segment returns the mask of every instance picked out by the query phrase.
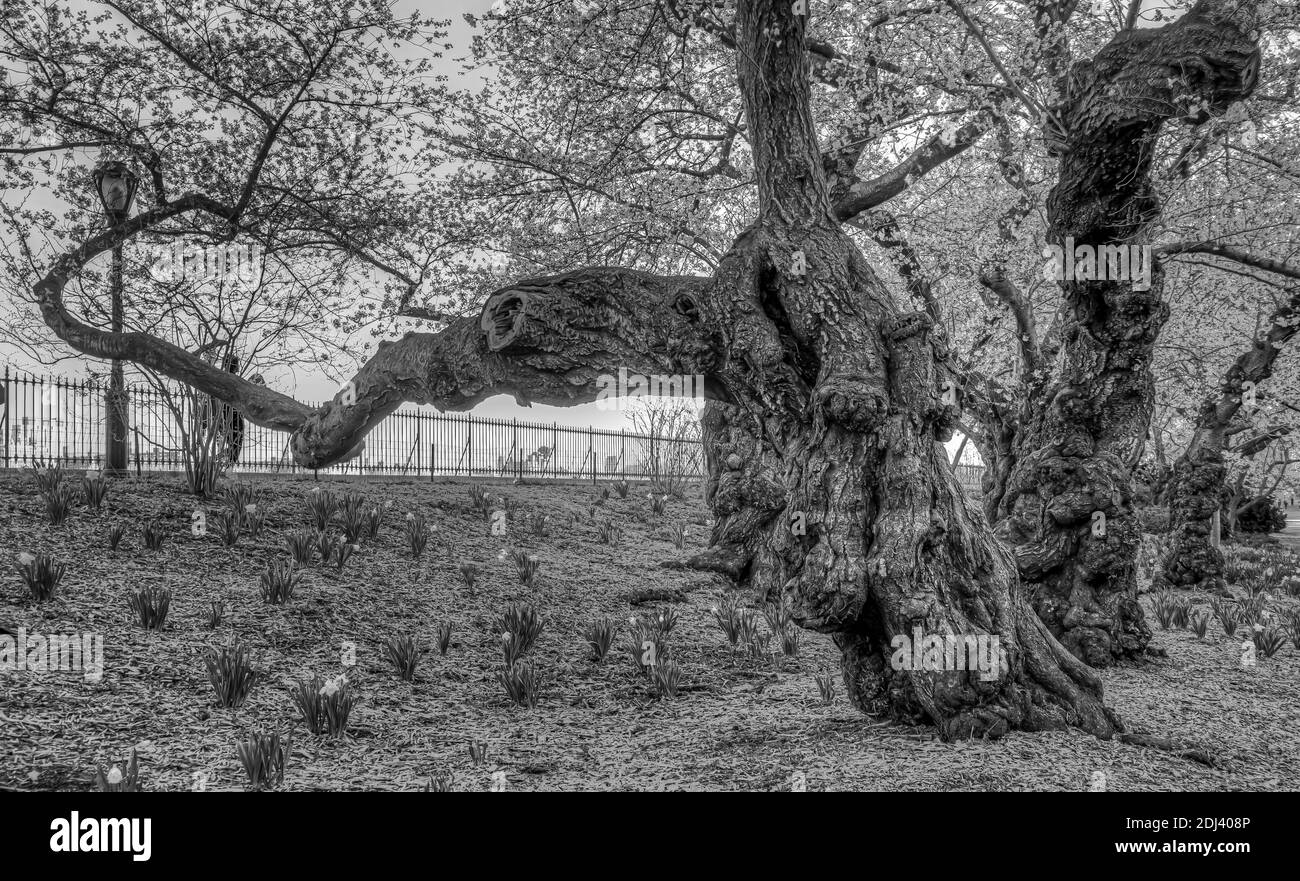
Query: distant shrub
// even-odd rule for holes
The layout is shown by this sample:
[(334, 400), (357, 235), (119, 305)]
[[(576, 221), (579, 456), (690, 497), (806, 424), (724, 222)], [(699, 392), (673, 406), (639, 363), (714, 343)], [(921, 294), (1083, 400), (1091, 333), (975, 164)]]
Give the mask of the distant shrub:
[(1235, 525), (1235, 532), (1265, 534), (1283, 531), (1287, 525), (1285, 511), (1273, 496), (1268, 496), (1261, 499), (1254, 505), (1238, 515)]

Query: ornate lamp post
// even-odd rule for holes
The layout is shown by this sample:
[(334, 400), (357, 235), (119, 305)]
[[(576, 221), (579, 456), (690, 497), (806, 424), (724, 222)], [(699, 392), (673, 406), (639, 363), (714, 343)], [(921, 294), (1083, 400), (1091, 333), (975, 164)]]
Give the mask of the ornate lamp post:
[[(119, 476), (126, 473), (129, 461), (127, 443), (128, 427), (128, 399), (121, 360), (115, 357), (111, 363), (110, 387), (106, 395), (107, 435), (105, 473)], [(118, 225), (128, 218), (139, 180), (125, 163), (117, 161), (98, 164), (93, 173), (93, 179), (110, 227)], [(121, 334), (123, 329), (123, 258), (121, 243), (113, 246), (110, 278), (111, 290), (111, 329), (114, 334)]]

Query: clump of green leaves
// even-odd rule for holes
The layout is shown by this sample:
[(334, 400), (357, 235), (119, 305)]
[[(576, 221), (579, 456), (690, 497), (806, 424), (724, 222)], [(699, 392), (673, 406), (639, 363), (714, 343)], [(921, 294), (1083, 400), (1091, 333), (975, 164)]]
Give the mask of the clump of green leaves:
[(358, 508), (349, 508), (345, 505), (342, 516), (341, 521), (344, 536), (347, 542), (353, 544), (359, 543), (361, 539), (366, 532), (369, 513)]
[(1169, 591), (1161, 591), (1153, 596), (1153, 610), (1162, 629), (1168, 630), (1173, 623), (1177, 602)]
[(387, 637), (384, 643), (384, 654), (394, 667), (403, 681), (412, 681), (422, 652), (413, 637), (408, 634), (400, 634)]
[(515, 660), (524, 656), (530, 651), (544, 628), (544, 621), (537, 609), (528, 603), (516, 602), (507, 607), (499, 620), (498, 624), (503, 636), (503, 651), (507, 668), (511, 666)]
[(655, 517), (662, 516), (666, 511), (669, 496), (651, 493), (649, 496), (651, 514)]
[(352, 555), (357, 549), (358, 545), (347, 542), (341, 542), (335, 546), (335, 561), (338, 573), (342, 572), (346, 564)]
[(668, 659), (654, 666), (650, 671), (650, 680), (658, 697), (662, 700), (669, 700), (675, 698), (680, 687), (682, 676), (681, 669), (675, 661)]
[(246, 740), (237, 745), (237, 753), (248, 780), (248, 788), (252, 791), (261, 791), (274, 788), (282, 784), (288, 756), (291, 750), (291, 738), (282, 740), (278, 731), (270, 734), (254, 733)]
[(458, 571), (464, 584), (468, 590), (472, 591), (477, 581), (480, 570), (480, 566), (476, 563), (472, 561), (461, 561), (458, 567)]
[(512, 701), (521, 706), (532, 708), (536, 706), (540, 695), (542, 680), (533, 661), (517, 661), (497, 672), (498, 680)]
[(377, 507), (373, 507), (367, 512), (364, 526), (367, 539), (373, 540), (377, 538), (382, 522), (382, 513), (381, 509)]
[(107, 774), (97, 764), (95, 780), (97, 791), (102, 792), (143, 792), (139, 771), (138, 760), (136, 750), (132, 749), (130, 760), (124, 773), (118, 764), (113, 764)]
[(1216, 597), (1211, 603), (1211, 608), (1227, 636), (1234, 637), (1240, 624), (1240, 611), (1235, 603)]
[(218, 532), (225, 547), (232, 547), (237, 544), (241, 533), (241, 519), (239, 515), (232, 512), (222, 512), (217, 516)]
[(507, 553), (507, 557), (514, 566), (519, 583), (530, 588), (535, 586), (541, 563), (538, 557), (520, 549), (512, 548)]
[(625, 480), (620, 480), (613, 483), (614, 490), (620, 499), (626, 499), (628, 495), (630, 487), (628, 482)]
[(1284, 633), (1279, 627), (1271, 626), (1253, 628), (1252, 637), (1258, 654), (1270, 660), (1284, 645), (1286, 638)]
[(491, 506), (486, 488), (482, 485), (478, 484), (473, 484), (468, 489), (468, 494), (470, 498), (471, 506), (484, 516)]
[(429, 538), (429, 531), (427, 522), (422, 514), (417, 512), (409, 512), (406, 518), (404, 528), (404, 535), (413, 559), (420, 559), (426, 548)]
[(89, 509), (97, 513), (101, 511), (103, 501), (106, 496), (108, 482), (101, 472), (88, 470), (82, 478), (82, 492)]
[(65, 564), (56, 562), (49, 554), (33, 554), (24, 551), (17, 556), (17, 570), (27, 589), (29, 596), (37, 602), (46, 602), (53, 596), (65, 573)]
[(834, 676), (827, 671), (823, 671), (815, 676), (815, 680), (823, 705), (830, 705), (834, 700), (836, 689)]
[(622, 543), (623, 533), (620, 527), (609, 521), (604, 521), (598, 526), (600, 543), (613, 546)]
[(148, 586), (140, 588), (128, 596), (129, 605), (142, 626), (149, 630), (158, 630), (162, 628), (169, 613), (172, 594), (169, 589), (155, 586)]
[(220, 626), (224, 618), (225, 610), (224, 602), (220, 600), (216, 600), (211, 602), (205, 613), (204, 622), (209, 629), (215, 629)]
[(440, 655), (445, 656), (450, 646), (453, 628), (450, 621), (439, 622), (436, 631), (436, 644)]
[(264, 513), (254, 504), (249, 504), (243, 514), (243, 522), (250, 536), (255, 538), (260, 535), (265, 523)]
[(324, 529), (316, 533), (314, 541), (316, 553), (319, 555), (322, 567), (328, 565), (334, 554), (334, 540)]
[(316, 534), (306, 530), (298, 530), (286, 536), (286, 546), (295, 563), (301, 565), (308, 565), (312, 562), (315, 550)]
[(218, 706), (235, 709), (243, 705), (256, 682), (260, 679), (260, 674), (253, 668), (250, 651), (236, 638), (219, 649), (210, 648), (205, 656), (205, 664)]
[(58, 485), (44, 494), (46, 514), (50, 525), (57, 526), (61, 525), (65, 522), (76, 499), (74, 492), (65, 485)]
[(544, 514), (540, 512), (531, 512), (525, 518), (526, 528), (536, 537), (543, 538), (549, 536), (548, 521), (548, 517)]
[(1204, 639), (1207, 634), (1211, 615), (1204, 611), (1200, 611), (1191, 616), (1190, 623), (1191, 628), (1195, 634), (1199, 639)]
[(277, 558), (268, 562), (266, 567), (260, 576), (260, 588), (263, 601), (269, 604), (281, 605), (291, 599), (295, 589), (302, 578), (302, 574), (296, 570), (293, 561), (285, 558)]
[(738, 598), (733, 595), (727, 595), (720, 604), (711, 608), (711, 613), (718, 626), (723, 632), (733, 650), (742, 642), (742, 638), (747, 635), (745, 628), (744, 621), (747, 616), (752, 617), (752, 613), (741, 608)]
[(126, 531), (124, 525), (120, 523), (114, 523), (109, 528), (107, 535), (109, 547), (111, 552), (116, 552)]
[(166, 534), (164, 529), (157, 520), (152, 519), (145, 522), (142, 526), (142, 539), (146, 549), (153, 551), (160, 551)]
[(307, 494), (306, 498), (309, 514), (309, 522), (319, 531), (326, 530), (338, 508), (338, 502), (332, 491), (318, 488), (312, 492)]
[(56, 461), (47, 466), (40, 460), (33, 462), (33, 470), (38, 492), (42, 494), (48, 494), (60, 486), (64, 475), (62, 465)]
[(607, 617), (603, 617), (586, 625), (584, 632), (584, 637), (591, 650), (593, 659), (598, 663), (602, 663), (607, 656), (617, 635), (617, 626), (613, 619)]
[(346, 674), (324, 681), (318, 674), (309, 681), (300, 680), (292, 696), (308, 730), (315, 736), (325, 735), (334, 738), (340, 738), (345, 735), (350, 713), (359, 699), (352, 693)]
[(225, 489), (224, 496), (225, 502), (230, 512), (237, 517), (242, 517), (250, 505), (255, 505), (255, 493), (251, 484), (243, 482), (230, 483)]

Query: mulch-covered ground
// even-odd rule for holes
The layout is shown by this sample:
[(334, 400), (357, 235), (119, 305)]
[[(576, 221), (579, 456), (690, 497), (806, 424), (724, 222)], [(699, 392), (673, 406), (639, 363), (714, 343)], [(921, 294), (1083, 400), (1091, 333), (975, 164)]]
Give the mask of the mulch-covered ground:
[[(344, 740), (313, 738), (297, 724), (283, 789), (417, 790), (432, 776), (450, 776), (454, 789), (485, 790), (503, 770), (507, 789), (789, 789), (801, 771), (807, 790), (1087, 790), (1103, 777), (1108, 790), (1300, 790), (1300, 652), (1291, 644), (1249, 670), (1240, 665), (1240, 644), (1213, 623), (1205, 641), (1186, 630), (1157, 630), (1156, 643), (1168, 656), (1103, 673), (1108, 701), (1130, 726), (1206, 750), (1218, 760), (1213, 768), (1169, 754), (1069, 732), (1011, 735), (997, 742), (941, 743), (926, 729), (902, 728), (861, 716), (840, 695), (824, 707), (813, 677), (837, 664), (829, 639), (805, 632), (797, 658), (750, 659), (732, 653), (709, 611), (729, 590), (721, 580), (660, 565), (701, 548), (709, 531), (698, 495), (654, 518), (642, 484), (624, 499), (589, 486), (494, 484), (488, 491), (518, 503), (508, 539), (495, 538), (467, 492), (471, 482), (255, 480), (266, 531), (227, 549), (213, 531), (199, 539), (189, 533), (195, 503), (175, 476), (114, 481), (100, 515), (79, 506), (64, 526), (48, 526), (31, 471), (0, 473), (0, 558), (46, 551), (68, 565), (55, 598), (36, 605), (9, 563), (0, 576), (0, 627), (49, 634), (97, 632), (105, 639), (105, 670), (97, 683), (71, 672), (0, 671), (0, 787), (18, 790), (90, 790), (96, 767), (124, 761), (135, 747), (148, 790), (189, 790), (201, 774), (209, 790), (237, 790), (246, 783), (235, 745), (251, 732), (288, 731), (298, 716), (289, 692), (300, 677), (346, 674), (361, 697)], [(267, 560), (284, 552), (284, 535), (308, 524), (304, 494), (318, 484), (390, 504), (377, 542), (365, 542), (340, 574), (313, 564), (287, 606), (266, 605), (257, 579)], [(582, 627), (594, 618), (648, 615), (669, 603), (632, 604), (654, 590), (675, 592), (680, 621), (669, 642), (685, 676), (676, 700), (658, 700), (634, 664), (624, 629), (605, 664), (590, 661)], [(540, 703), (530, 710), (512, 704), (495, 677), (502, 658), (496, 618), (512, 599), (538, 606), (546, 625), (531, 655), (547, 679)], [(249, 645), (263, 678), (240, 710), (217, 709), (202, 656), (236, 634)], [(445, 657), (432, 650), (423, 657), (413, 683), (400, 680), (381, 651), (385, 637), (408, 632), (430, 647), (440, 622), (452, 622), (452, 644)], [(147, 632), (134, 620), (127, 595), (144, 585), (168, 586), (174, 597), (165, 629)], [(421, 510), (438, 529), (422, 560), (411, 560), (401, 530), (407, 510)], [(524, 588), (499, 553), (505, 545), (523, 548), (541, 559), (538, 585)], [(155, 517), (169, 530), (161, 552), (144, 550), (139, 525)], [(464, 559), (479, 560), (483, 571), (473, 592), (465, 589), (456, 565)], [(525, 514), (547, 513), (550, 535), (539, 538), (523, 528)], [(225, 601), (226, 617), (214, 632), (203, 617), (213, 600)], [(601, 544), (599, 523), (621, 524), (622, 543)], [(128, 527), (121, 548), (111, 554), (106, 537), (113, 522)], [(474, 739), (488, 744), (487, 762), (473, 765), (467, 745)], [(341, 647), (356, 643), (356, 666), (341, 667)], [(685, 550), (675, 548), (671, 532), (688, 524)]]

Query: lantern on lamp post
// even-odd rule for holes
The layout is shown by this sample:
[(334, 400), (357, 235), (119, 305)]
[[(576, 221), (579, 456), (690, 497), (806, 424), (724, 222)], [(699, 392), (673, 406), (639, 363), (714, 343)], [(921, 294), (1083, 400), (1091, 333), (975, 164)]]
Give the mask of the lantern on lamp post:
[[(127, 448), (128, 422), (128, 397), (125, 389), (122, 362), (118, 356), (111, 360), (110, 386), (106, 396), (107, 430), (105, 473), (119, 476), (126, 473), (129, 461)], [(138, 184), (138, 178), (124, 162), (111, 161), (99, 164), (93, 171), (93, 181), (111, 228), (128, 219)], [(112, 264), (110, 274), (111, 298), (111, 333), (121, 335), (123, 328), (123, 259), (122, 244), (118, 242), (112, 247)]]

